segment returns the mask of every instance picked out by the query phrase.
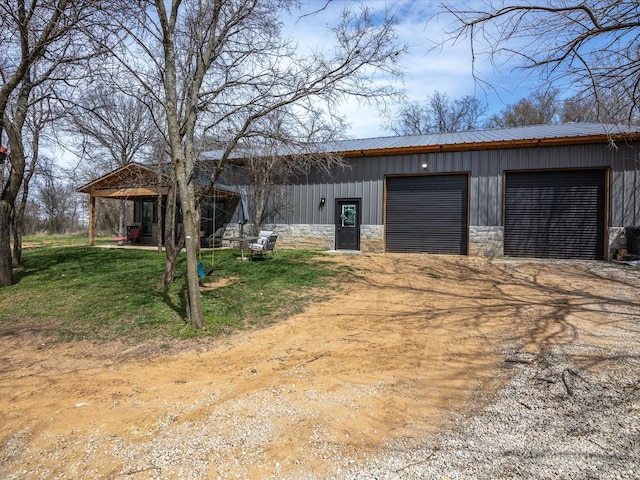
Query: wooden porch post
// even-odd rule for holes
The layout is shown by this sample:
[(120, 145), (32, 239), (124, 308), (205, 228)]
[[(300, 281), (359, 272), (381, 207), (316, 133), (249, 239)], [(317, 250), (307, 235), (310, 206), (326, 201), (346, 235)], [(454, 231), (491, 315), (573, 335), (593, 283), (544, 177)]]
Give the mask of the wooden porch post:
[(95, 226), (96, 222), (95, 213), (95, 197), (92, 195), (90, 195), (89, 210), (89, 245), (94, 247), (95, 241)]

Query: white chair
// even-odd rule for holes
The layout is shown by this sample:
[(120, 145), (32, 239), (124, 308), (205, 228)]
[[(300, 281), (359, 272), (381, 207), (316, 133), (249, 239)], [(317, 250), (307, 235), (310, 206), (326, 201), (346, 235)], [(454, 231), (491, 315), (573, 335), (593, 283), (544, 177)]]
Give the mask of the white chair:
[(262, 256), (264, 255), (268, 256), (273, 254), (278, 255), (275, 247), (278, 236), (278, 234), (271, 231), (260, 231), (258, 237), (259, 237), (257, 241), (249, 245), (250, 258), (255, 254)]

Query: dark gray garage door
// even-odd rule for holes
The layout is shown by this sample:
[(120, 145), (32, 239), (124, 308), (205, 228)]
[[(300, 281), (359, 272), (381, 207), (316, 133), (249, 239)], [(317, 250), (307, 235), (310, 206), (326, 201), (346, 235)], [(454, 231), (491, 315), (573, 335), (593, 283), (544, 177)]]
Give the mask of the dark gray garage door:
[(525, 172), (511, 172), (506, 174), (504, 225), (504, 252), (506, 256), (553, 258), (604, 259), (606, 170), (574, 170), (570, 171)]
[(455, 175), (443, 175), (408, 177), (386, 177), (386, 188), (385, 235), (387, 252), (455, 254), (467, 254), (468, 244), (468, 177), (465, 173)]

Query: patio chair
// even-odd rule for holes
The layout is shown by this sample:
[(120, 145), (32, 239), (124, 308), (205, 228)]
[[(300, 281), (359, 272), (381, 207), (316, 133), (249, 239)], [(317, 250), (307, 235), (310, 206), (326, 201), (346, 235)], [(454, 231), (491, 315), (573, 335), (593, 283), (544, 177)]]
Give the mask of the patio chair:
[(222, 247), (222, 237), (224, 233), (225, 227), (221, 227), (216, 230), (216, 232), (208, 237), (208, 243), (210, 248), (218, 248)]
[(137, 226), (133, 226), (129, 228), (128, 233), (126, 237), (119, 237), (111, 238), (111, 241), (115, 241), (122, 245), (122, 244), (126, 244), (127, 241), (130, 241), (132, 245), (136, 242), (139, 242), (139, 238), (141, 233), (141, 227)]
[(271, 231), (260, 231), (259, 234), (258, 239), (255, 243), (251, 243), (248, 248), (250, 253), (250, 257), (252, 258), (254, 254), (259, 255), (261, 257), (266, 256), (267, 258), (275, 253), (276, 257), (278, 255), (277, 251), (275, 247), (278, 236), (278, 234)]

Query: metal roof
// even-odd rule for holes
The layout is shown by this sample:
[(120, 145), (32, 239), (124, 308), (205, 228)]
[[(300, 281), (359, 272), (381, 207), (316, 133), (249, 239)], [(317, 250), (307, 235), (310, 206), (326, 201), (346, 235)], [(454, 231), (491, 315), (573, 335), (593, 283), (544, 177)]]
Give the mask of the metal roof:
[(514, 142), (546, 140), (577, 139), (581, 137), (601, 137), (605, 139), (612, 136), (640, 134), (640, 126), (629, 127), (625, 126), (584, 123), (565, 123), (567, 124), (539, 125), (466, 131), (462, 132), (429, 134), (423, 135), (384, 137), (338, 141), (327, 145), (328, 151), (342, 152), (386, 150), (442, 146), (460, 146), (471, 145), (480, 146), (487, 143)]
[[(347, 156), (364, 155), (387, 155), (426, 152), (442, 150), (458, 150), (506, 148), (595, 142), (606, 142), (612, 139), (636, 137), (640, 139), (640, 126), (628, 126), (594, 123), (567, 123), (563, 124), (537, 125), (446, 133), (442, 133), (408, 136), (395, 136), (360, 139), (341, 140), (318, 146), (318, 151), (337, 153)], [(223, 150), (214, 150), (202, 153), (201, 158), (205, 160), (213, 160), (221, 158)], [(235, 160), (244, 158), (241, 151), (231, 153), (230, 158)]]

